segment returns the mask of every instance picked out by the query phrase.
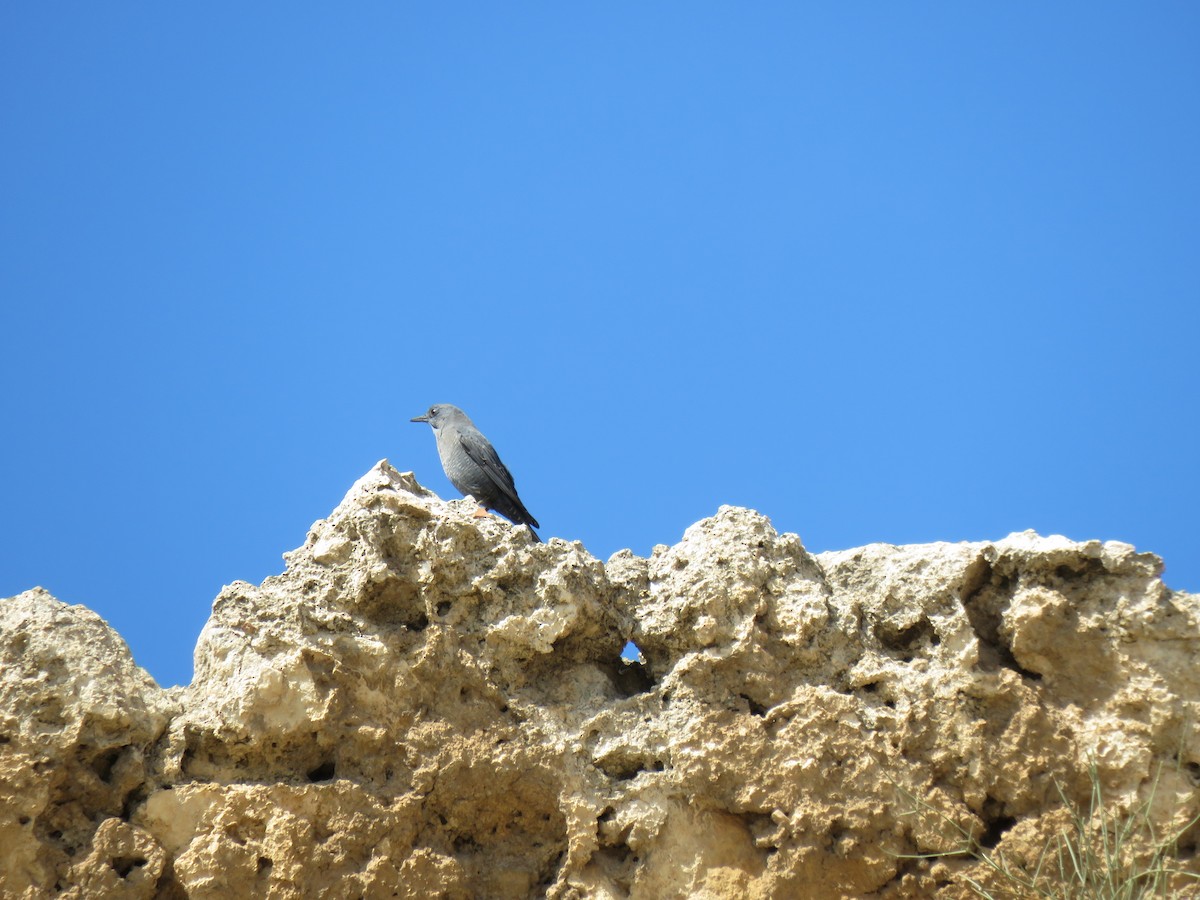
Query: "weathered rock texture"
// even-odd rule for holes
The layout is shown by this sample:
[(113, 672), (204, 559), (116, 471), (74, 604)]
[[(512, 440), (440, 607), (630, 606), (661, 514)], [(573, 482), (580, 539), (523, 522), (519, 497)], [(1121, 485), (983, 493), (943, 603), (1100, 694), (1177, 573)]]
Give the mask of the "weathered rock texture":
[[(444, 502), (381, 462), (287, 559), (288, 571), (257, 586), (236, 582), (221, 593), (196, 648), (194, 684), (164, 693), (133, 663), (123, 642), (93, 613), (35, 590), (0, 602), (0, 891), (4, 897), (568, 897), (965, 897), (968, 877), (995, 884), (989, 869), (972, 856), (914, 857), (961, 848), (961, 831), (1010, 861), (1031, 863), (1068, 821), (1063, 798), (1086, 809), (1094, 775), (1115, 813), (1148, 803), (1159, 835), (1182, 830), (1171, 865), (1195, 873), (1198, 826), (1183, 827), (1200, 809), (1200, 602), (1162, 586), (1158, 559), (1127, 546), (1016, 534), (995, 543), (875, 546), (814, 556), (755, 512), (726, 507), (647, 560), (622, 551), (603, 565), (576, 543), (535, 544), (522, 528), (470, 517), (470, 503)], [(645, 665), (619, 660), (628, 637), (644, 652)]]

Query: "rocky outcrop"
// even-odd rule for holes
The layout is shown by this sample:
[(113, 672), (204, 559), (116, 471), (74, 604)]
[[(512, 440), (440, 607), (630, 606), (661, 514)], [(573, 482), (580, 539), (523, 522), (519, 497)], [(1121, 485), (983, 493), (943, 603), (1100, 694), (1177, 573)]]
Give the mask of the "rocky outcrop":
[(168, 859), (156, 839), (128, 822), (151, 777), (150, 760), (178, 707), (132, 659), (125, 644), (98, 615), (81, 606), (69, 607), (38, 588), (0, 602), (0, 849), (0, 896), (103, 896), (107, 895), (152, 896)]
[[(0, 602), (0, 894), (6, 897), (738, 897), (957, 897), (1000, 878), (980, 854), (1029, 867), (1098, 789), (1112, 816), (1140, 809), (1156, 835), (1176, 837), (1167, 860), (1182, 896), (1193, 888), (1200, 805), (1200, 601), (1162, 586), (1159, 561), (1128, 546), (1017, 534), (995, 542), (872, 547), (815, 555), (753, 511), (725, 507), (646, 560), (624, 551), (603, 564), (574, 542), (534, 543), (524, 529), (471, 517), (467, 501), (445, 502), (380, 462), (287, 559), (287, 571), (256, 586), (238, 582), (222, 590), (196, 648), (196, 678), (188, 688), (162, 692), (132, 661), (124, 643), (95, 614), (35, 590)], [(643, 652), (642, 663), (620, 659), (627, 638)]]

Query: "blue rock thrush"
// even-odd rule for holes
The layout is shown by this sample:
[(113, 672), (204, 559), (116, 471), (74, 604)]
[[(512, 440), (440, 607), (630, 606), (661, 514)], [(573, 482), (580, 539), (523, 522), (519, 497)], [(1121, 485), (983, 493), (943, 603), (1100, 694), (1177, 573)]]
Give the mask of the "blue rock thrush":
[(442, 466), (451, 483), (463, 494), (473, 497), (482, 507), (496, 512), (518, 525), (525, 524), (536, 541), (542, 540), (533, 529), (541, 526), (524, 506), (517, 493), (512, 475), (500, 459), (492, 445), (463, 411), (453, 405), (435, 404), (423, 415), (412, 418), (411, 422), (427, 422), (433, 429)]

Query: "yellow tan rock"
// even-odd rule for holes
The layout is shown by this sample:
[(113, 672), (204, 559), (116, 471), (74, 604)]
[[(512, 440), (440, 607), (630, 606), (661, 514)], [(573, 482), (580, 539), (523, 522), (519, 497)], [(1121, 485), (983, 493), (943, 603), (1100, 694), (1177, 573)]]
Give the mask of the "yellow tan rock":
[[(1200, 813), (1200, 602), (1161, 583), (1161, 562), (1126, 545), (1019, 533), (994, 542), (866, 547), (815, 556), (756, 512), (726, 506), (644, 560), (624, 550), (603, 564), (576, 542), (535, 543), (503, 521), (472, 518), (469, 501), (442, 501), (383, 461), (364, 476), (272, 579), (223, 588), (197, 644), (193, 684), (163, 692), (133, 663), (123, 642), (95, 614), (33, 590), (0, 603), (0, 896), (211, 897), (902, 898), (971, 896), (968, 879), (1003, 888), (978, 858), (955, 854), (970, 836), (977, 849), (1030, 865), (1099, 788), (1113, 815), (1141, 808), (1162, 835)], [(1181, 834), (1170, 864), (1198, 875), (1197, 825)], [(631, 637), (645, 662), (619, 659)], [(1179, 873), (1177, 896), (1193, 888)]]

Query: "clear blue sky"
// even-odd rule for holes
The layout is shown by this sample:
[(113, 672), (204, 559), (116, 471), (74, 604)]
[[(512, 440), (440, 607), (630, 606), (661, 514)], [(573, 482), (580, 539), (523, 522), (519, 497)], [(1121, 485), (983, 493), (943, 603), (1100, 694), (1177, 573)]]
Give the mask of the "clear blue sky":
[(8, 4), (0, 12), (0, 513), (0, 597), (42, 584), (65, 601), (90, 605), (114, 625), (161, 684), (189, 681), (193, 643), (223, 583), (263, 580), (372, 463), (383, 457), (449, 498), (430, 431), (407, 421), (435, 401), (462, 405), (498, 447), (544, 534), (580, 540), (601, 559), (626, 546), (643, 555), (726, 503), (755, 507), (816, 551), (868, 544), (993, 539), (1018, 529), (1126, 541), (1164, 556), (1169, 586), (1200, 592), (1200, 7), (1193, 3), (927, 4), (231, 4)]

